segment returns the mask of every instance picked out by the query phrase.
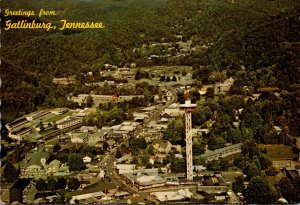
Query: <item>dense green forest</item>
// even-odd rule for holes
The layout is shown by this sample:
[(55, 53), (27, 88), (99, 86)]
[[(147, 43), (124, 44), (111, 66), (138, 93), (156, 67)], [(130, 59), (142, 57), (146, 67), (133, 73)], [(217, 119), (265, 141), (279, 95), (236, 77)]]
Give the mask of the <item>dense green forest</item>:
[[(43, 16), (39, 20), (59, 24), (60, 19), (66, 19), (70, 21), (102, 21), (107, 28), (98, 30), (54, 30), (49, 32), (41, 30), (15, 30), (3, 31), (1, 35), (3, 43), (0, 54), (2, 59), (1, 70), (2, 88), (1, 86), (2, 116), (5, 123), (23, 114), (34, 110), (50, 101), (62, 101), (70, 88), (59, 88), (51, 83), (52, 77), (62, 77), (89, 71), (97, 71), (103, 68), (104, 63), (114, 64), (122, 66), (126, 63), (136, 62), (138, 66), (151, 66), (162, 62), (152, 62), (140, 52), (133, 52), (134, 48), (140, 48), (153, 42), (174, 42), (176, 35), (183, 35), (183, 41), (192, 40), (192, 46), (196, 48), (190, 55), (178, 58), (175, 64), (182, 65), (191, 65), (195, 69), (194, 78), (205, 81), (206, 77), (213, 71), (227, 70), (229, 75), (236, 76), (240, 79), (240, 86), (248, 85), (257, 88), (261, 86), (277, 86), (284, 89), (299, 83), (300, 75), (299, 69), (300, 65), (299, 33), (300, 27), (299, 15), (300, 5), (299, 1), (289, 0), (263, 0), (259, 1), (243, 0), (237, 0), (233, 2), (229, 0), (113, 0), (35, 0), (29, 1), (23, 0), (17, 1), (1, 0), (2, 13), (6, 9), (32, 9), (37, 10), (41, 8), (60, 11), (58, 16)], [(1, 27), (3, 28), (6, 19), (19, 20), (15, 17), (5, 17), (1, 14)], [(162, 63), (171, 65), (175, 62), (167, 61)], [(56, 105), (64, 105), (63, 102), (56, 102)], [(36, 19), (37, 15), (28, 19)], [(242, 65), (246, 70), (241, 70)]]

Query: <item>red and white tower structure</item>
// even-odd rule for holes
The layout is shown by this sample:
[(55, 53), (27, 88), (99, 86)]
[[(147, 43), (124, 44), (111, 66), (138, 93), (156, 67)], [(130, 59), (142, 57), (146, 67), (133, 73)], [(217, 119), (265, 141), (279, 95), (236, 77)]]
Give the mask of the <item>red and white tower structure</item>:
[[(186, 96), (186, 99), (185, 104), (181, 104), (180, 106), (180, 110), (185, 112), (185, 125), (186, 143), (186, 163), (187, 171), (186, 176), (187, 174), (187, 180), (193, 180), (193, 165), (192, 146), (192, 118), (191, 114), (196, 108), (196, 104), (192, 104), (190, 100)], [(185, 95), (188, 96), (188, 92), (187, 95)]]

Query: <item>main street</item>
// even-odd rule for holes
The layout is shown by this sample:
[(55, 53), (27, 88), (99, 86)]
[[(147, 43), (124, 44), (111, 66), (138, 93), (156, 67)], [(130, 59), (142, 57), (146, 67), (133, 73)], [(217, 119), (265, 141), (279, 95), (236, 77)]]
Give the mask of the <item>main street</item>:
[[(132, 194), (138, 195), (142, 198), (143, 198), (145, 202), (155, 203), (158, 204), (159, 202), (153, 197), (148, 193), (143, 191), (139, 191), (136, 187), (130, 185), (123, 180), (118, 174), (114, 168), (115, 154), (117, 149), (121, 147), (122, 144), (126, 144), (128, 143), (128, 139), (125, 140), (125, 141), (120, 144), (119, 144), (114, 148), (102, 159), (101, 163), (101, 167), (105, 169), (106, 173), (106, 177), (108, 177), (112, 183), (114, 183), (116, 186), (121, 187), (126, 191)], [(152, 115), (145, 119), (143, 125), (136, 129), (135, 132), (135, 136), (139, 136), (151, 121), (156, 120), (160, 117), (160, 115), (163, 111), (165, 109), (175, 102), (177, 101), (177, 96), (176, 92), (172, 87), (168, 86), (167, 89), (171, 91), (172, 95), (171, 99), (164, 105), (160, 105), (157, 109)]]

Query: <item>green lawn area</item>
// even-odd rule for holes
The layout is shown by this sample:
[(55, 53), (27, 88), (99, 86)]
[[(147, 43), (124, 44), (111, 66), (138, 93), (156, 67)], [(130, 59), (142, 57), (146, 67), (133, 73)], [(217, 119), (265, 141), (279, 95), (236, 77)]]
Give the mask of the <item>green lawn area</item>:
[(55, 120), (55, 122), (60, 120), (64, 118), (64, 117), (71, 116), (73, 115), (74, 111), (69, 111), (66, 113), (61, 115), (57, 115), (53, 117), (46, 120), (45, 121), (46, 123), (50, 122), (54, 122)]
[(292, 151), (292, 147), (284, 145), (279, 145), (275, 144), (277, 145), (260, 145), (261, 148), (266, 148), (267, 152), (266, 154), (270, 160), (292, 160), (294, 157), (294, 155)]

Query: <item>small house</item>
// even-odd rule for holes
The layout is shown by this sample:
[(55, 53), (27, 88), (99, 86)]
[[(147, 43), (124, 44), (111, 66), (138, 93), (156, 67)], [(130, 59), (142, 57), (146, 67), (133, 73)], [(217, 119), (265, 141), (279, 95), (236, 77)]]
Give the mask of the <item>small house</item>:
[(92, 160), (92, 158), (88, 156), (86, 156), (82, 158), (84, 163), (90, 163)]

